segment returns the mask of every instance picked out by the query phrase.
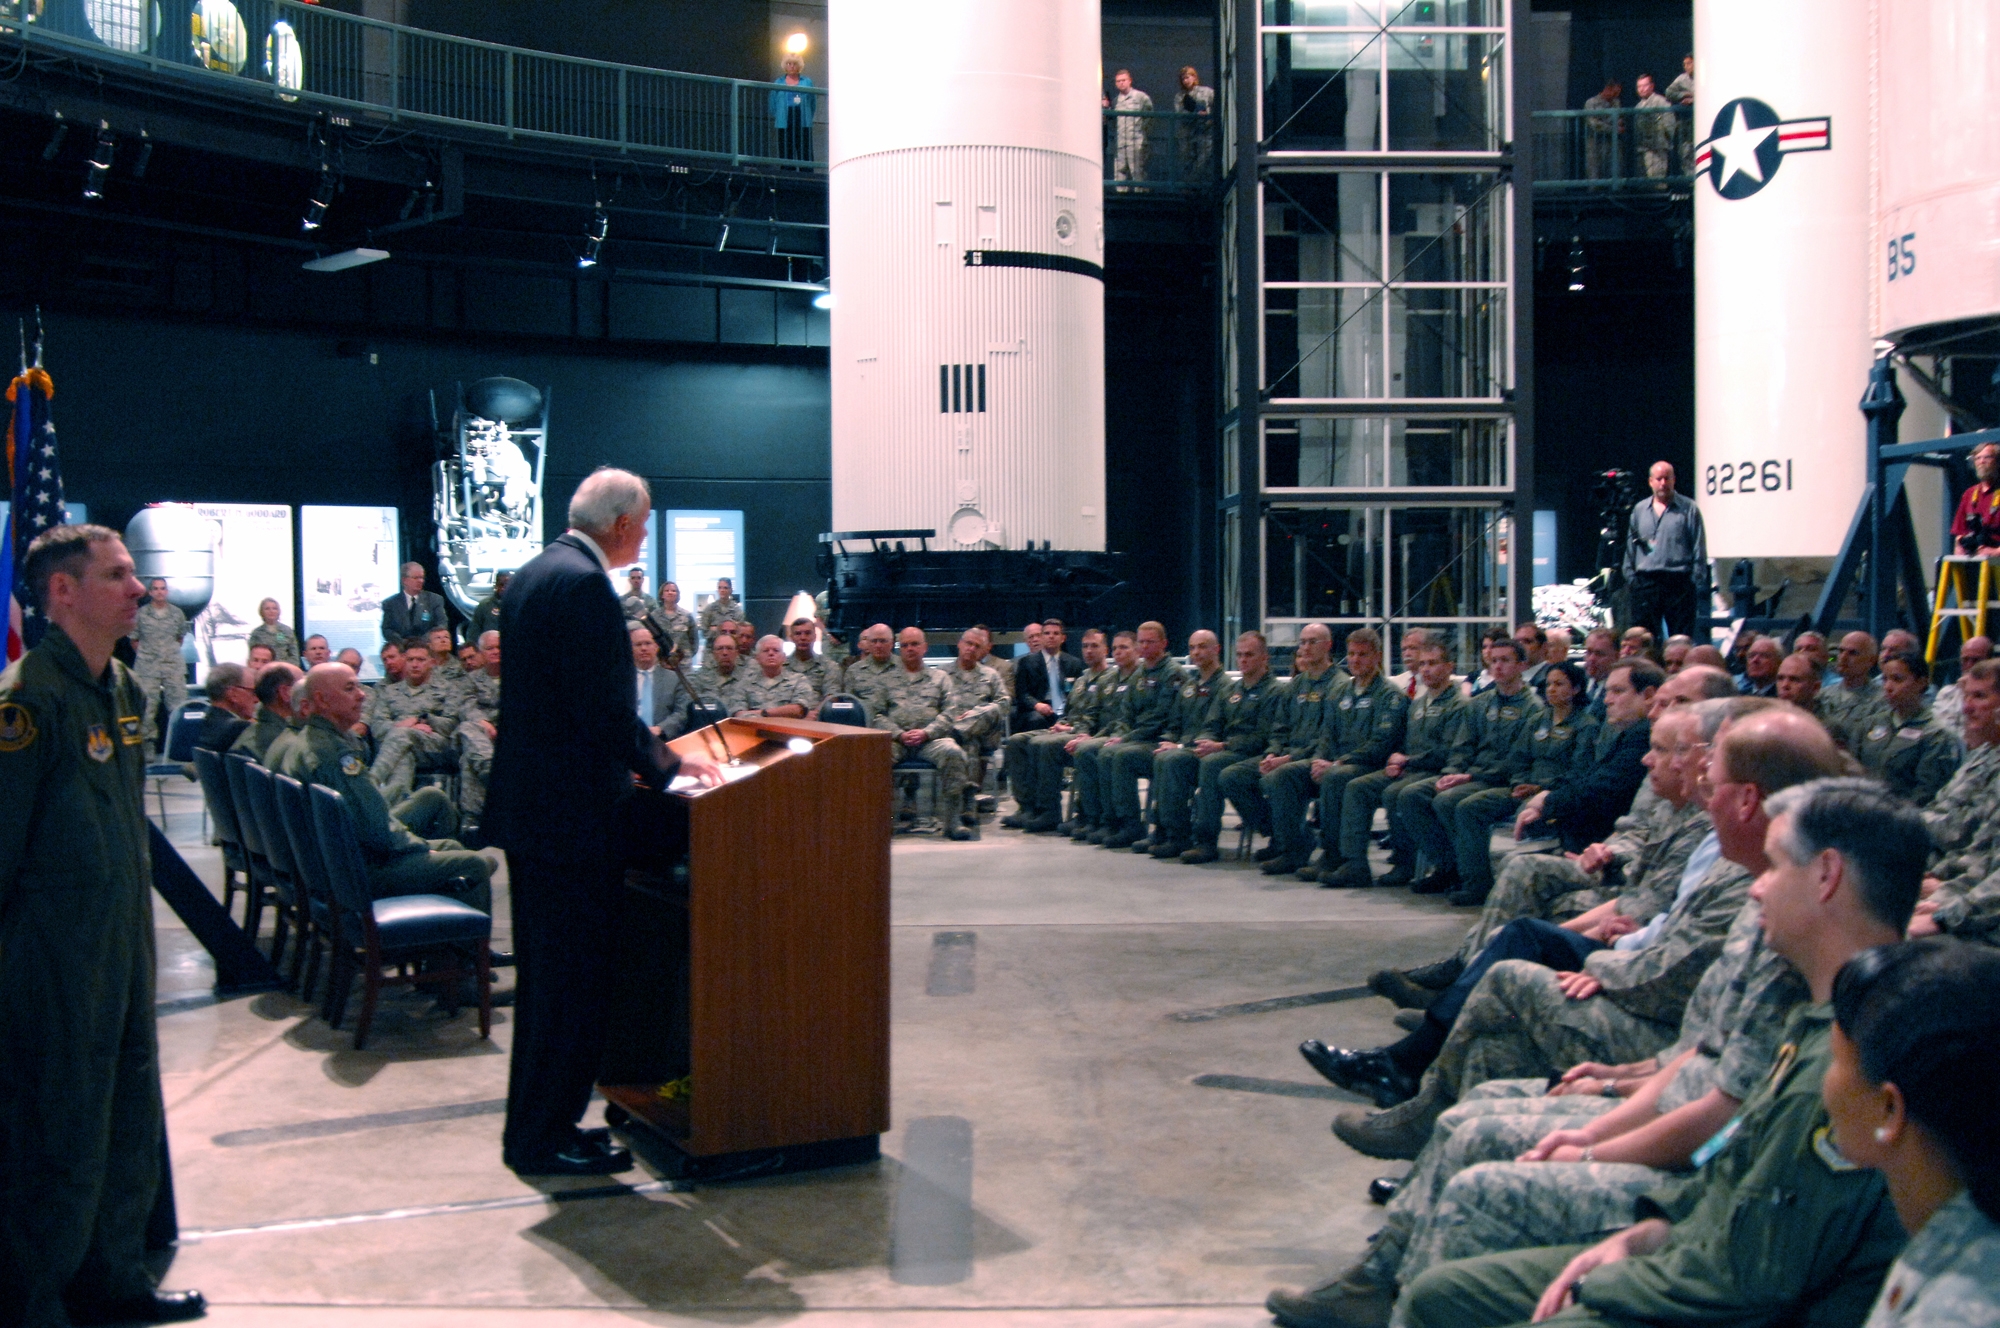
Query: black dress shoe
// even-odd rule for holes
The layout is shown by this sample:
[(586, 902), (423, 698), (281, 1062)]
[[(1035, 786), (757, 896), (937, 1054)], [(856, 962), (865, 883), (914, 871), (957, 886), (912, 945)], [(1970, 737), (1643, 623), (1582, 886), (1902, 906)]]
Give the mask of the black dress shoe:
[(1394, 1106), (1415, 1096), (1417, 1084), (1401, 1071), (1384, 1051), (1376, 1050), (1358, 1052), (1327, 1047), (1313, 1038), (1300, 1045), (1301, 1054), (1315, 1070), (1337, 1086), (1368, 1098), (1380, 1109)]
[(516, 958), (513, 952), (495, 952), (489, 954), (489, 966), (495, 968), (516, 966)]
[(69, 1308), (71, 1322), (80, 1325), (107, 1324), (130, 1322), (147, 1323), (181, 1322), (202, 1317), (206, 1312), (206, 1300), (200, 1291), (156, 1291), (147, 1295), (111, 1301), (95, 1301)]
[(1413, 870), (1409, 866), (1401, 864), (1393, 864), (1390, 872), (1376, 882), (1382, 886), (1399, 887), (1410, 885), (1415, 879)]
[(510, 1169), (521, 1175), (540, 1175), (575, 1176), (608, 1175), (630, 1170), (633, 1165), (629, 1150), (581, 1137), (578, 1142), (563, 1151), (542, 1158), (508, 1163)]
[(1457, 888), (1460, 883), (1456, 870), (1439, 868), (1420, 880), (1411, 887), (1413, 894), (1426, 895), (1446, 894)]
[(1371, 1203), (1378, 1205), (1386, 1205), (1394, 1198), (1400, 1188), (1400, 1179), (1392, 1177), (1378, 1177), (1370, 1182), (1367, 1191)]

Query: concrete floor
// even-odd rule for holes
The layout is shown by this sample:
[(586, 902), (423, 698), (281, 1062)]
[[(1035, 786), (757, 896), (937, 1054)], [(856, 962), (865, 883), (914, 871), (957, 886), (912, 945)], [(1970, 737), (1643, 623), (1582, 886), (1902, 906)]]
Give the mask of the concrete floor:
[[(364, 1053), (288, 995), (204, 1004), (213, 971), (168, 910), (159, 908), (162, 1063), (183, 1239), (165, 1284), (204, 1290), (214, 1324), (439, 1326), (758, 1322), (804, 1317), (816, 1328), (882, 1323), (1184, 1328), (1263, 1323), (1266, 1291), (1352, 1259), (1379, 1218), (1363, 1187), (1386, 1167), (1346, 1150), (1326, 1127), (1353, 1100), (1315, 1078), (1294, 1051), (1302, 1037), (1369, 1046), (1396, 1037), (1387, 1002), (1366, 998), (1186, 1021), (1174, 1014), (1359, 985), (1373, 968), (1437, 958), (1463, 930), (1465, 914), (1402, 891), (1323, 891), (1231, 860), (1196, 869), (1004, 830), (989, 822), (978, 844), (900, 837), (894, 851), (893, 1120), (879, 1163), (809, 1174), (680, 1189), (639, 1170), (613, 1179), (526, 1184), (500, 1165), (499, 1140), (511, 1025), (504, 1009), (484, 1042), (469, 1011), (447, 1022), (426, 998), (388, 999)], [(184, 784), (168, 788), (168, 832), (204, 879), (219, 885), (219, 863), (200, 842), (198, 794)], [(495, 945), (510, 949), (501, 903)]]

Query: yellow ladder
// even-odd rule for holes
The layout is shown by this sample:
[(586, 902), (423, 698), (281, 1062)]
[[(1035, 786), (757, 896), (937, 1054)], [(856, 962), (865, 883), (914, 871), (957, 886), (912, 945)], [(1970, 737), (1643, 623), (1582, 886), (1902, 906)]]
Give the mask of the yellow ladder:
[[(1993, 603), (1993, 560), (1967, 556), (1950, 555), (1941, 559), (1932, 621), (1925, 658), (1934, 665), (1937, 661), (1939, 640), (1947, 620), (1960, 620), (1960, 643), (1974, 636), (1986, 636), (1987, 607)], [(1973, 619), (1973, 629), (1969, 634), (1964, 631), (1963, 619)], [(1948, 596), (1955, 600), (1955, 606), (1947, 608)], [(1976, 583), (1973, 573), (1977, 567)]]

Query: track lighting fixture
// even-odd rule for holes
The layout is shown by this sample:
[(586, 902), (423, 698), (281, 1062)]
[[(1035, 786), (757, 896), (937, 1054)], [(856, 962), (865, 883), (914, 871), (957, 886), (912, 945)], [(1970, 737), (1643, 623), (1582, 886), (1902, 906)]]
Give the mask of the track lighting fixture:
[(86, 180), (81, 194), (85, 200), (94, 201), (101, 200), (115, 155), (115, 141), (107, 122), (100, 121), (100, 126), (92, 153), (87, 166)]
[(588, 268), (598, 265), (601, 246), (608, 236), (609, 222), (608, 216), (601, 202), (595, 205), (592, 222), (586, 235), (584, 252), (577, 258), (577, 267)]
[(1568, 287), (1569, 292), (1581, 292), (1586, 289), (1589, 268), (1583, 244), (1578, 236), (1573, 236), (1570, 245), (1568, 261), (1569, 274)]
[(313, 192), (307, 209), (301, 220), (301, 230), (308, 233), (321, 229), (338, 187), (336, 177), (330, 165), (322, 167), (319, 180)]

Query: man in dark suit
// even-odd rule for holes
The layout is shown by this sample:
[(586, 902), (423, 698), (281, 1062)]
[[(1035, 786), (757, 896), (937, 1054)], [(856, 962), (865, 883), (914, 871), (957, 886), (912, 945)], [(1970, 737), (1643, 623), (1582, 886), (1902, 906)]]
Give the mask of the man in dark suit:
[(221, 752), (228, 752), (236, 740), (248, 727), (257, 705), (255, 693), (244, 666), (232, 663), (221, 663), (212, 667), (204, 678), (204, 688), (210, 704), (197, 737), (195, 746)]
[(399, 642), (413, 638), (425, 638), (432, 630), (450, 627), (443, 598), (436, 593), (424, 590), (425, 573), (419, 564), (410, 561), (401, 568), (403, 592), (382, 601), (381, 635), (385, 641)]
[(1013, 676), (1014, 698), (1010, 731), (1017, 733), (1047, 728), (1060, 718), (1070, 681), (1083, 671), (1082, 661), (1062, 650), (1066, 640), (1065, 624), (1059, 619), (1051, 618), (1041, 625), (1038, 648), (1015, 661)]
[(577, 1129), (595, 1082), (603, 1047), (612, 932), (624, 866), (620, 804), (633, 796), (633, 774), (658, 787), (678, 771), (714, 782), (716, 769), (702, 757), (676, 761), (638, 716), (632, 643), (608, 571), (637, 559), (652, 501), (644, 480), (627, 472), (601, 468), (580, 485), (569, 507), (570, 529), (515, 574), (507, 593), (506, 680), (486, 808), (485, 833), (507, 853), (518, 979), (503, 1158), (519, 1174), (608, 1174), (630, 1168), (630, 1153), (611, 1146), (607, 1135)]

